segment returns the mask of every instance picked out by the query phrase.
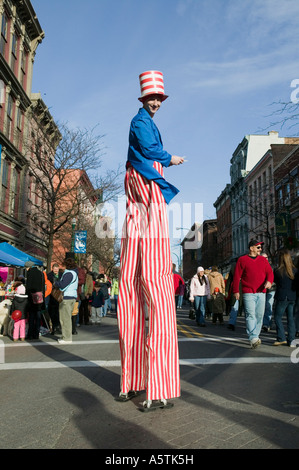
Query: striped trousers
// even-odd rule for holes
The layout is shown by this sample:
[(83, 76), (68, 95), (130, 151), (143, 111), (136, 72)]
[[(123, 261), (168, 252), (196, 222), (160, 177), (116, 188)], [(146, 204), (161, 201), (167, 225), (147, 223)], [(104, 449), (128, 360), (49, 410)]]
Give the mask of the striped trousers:
[[(121, 252), (118, 306), (118, 320), (121, 361), (121, 392), (146, 390), (146, 399), (151, 400), (166, 399), (180, 396), (180, 381), (175, 300), (168, 224), (165, 200), (158, 185), (154, 181), (149, 181), (129, 166), (126, 173), (125, 186), (127, 201), (127, 208), (122, 237)], [(162, 167), (160, 163), (155, 162), (154, 166), (162, 174)], [(146, 331), (145, 316), (148, 315), (148, 327)]]

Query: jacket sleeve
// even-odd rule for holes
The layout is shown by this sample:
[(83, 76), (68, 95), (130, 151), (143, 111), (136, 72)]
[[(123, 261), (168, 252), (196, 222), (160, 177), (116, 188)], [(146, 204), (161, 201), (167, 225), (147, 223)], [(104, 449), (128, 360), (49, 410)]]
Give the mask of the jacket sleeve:
[(194, 279), (191, 279), (190, 286), (190, 294), (189, 299), (192, 303), (194, 300), (194, 281), (195, 283)]
[(240, 258), (237, 262), (235, 269), (233, 281), (233, 294), (238, 293), (239, 293), (240, 280), (241, 278), (243, 269), (240, 262)]
[(66, 289), (66, 288), (70, 283), (71, 285), (72, 279), (73, 281), (73, 276), (71, 272), (67, 272), (67, 273), (62, 275), (61, 279), (55, 282), (55, 286), (62, 290)]
[(207, 285), (207, 295), (210, 299), (211, 294), (210, 283), (208, 278), (206, 275)]
[(274, 279), (274, 274), (270, 264), (268, 262), (266, 273), (266, 277), (267, 281), (271, 282), (271, 284), (273, 283)]
[(172, 156), (167, 152), (163, 149), (163, 145), (151, 126), (143, 120), (138, 120), (134, 125), (133, 129), (142, 153), (144, 157), (150, 160), (160, 162), (163, 166), (168, 167), (170, 163)]

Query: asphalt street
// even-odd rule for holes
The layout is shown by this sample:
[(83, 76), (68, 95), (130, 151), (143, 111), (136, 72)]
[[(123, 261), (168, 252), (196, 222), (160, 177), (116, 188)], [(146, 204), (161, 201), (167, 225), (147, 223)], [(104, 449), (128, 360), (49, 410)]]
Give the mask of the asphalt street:
[[(114, 400), (119, 391), (120, 367), (117, 322), (115, 314), (110, 314), (102, 320), (101, 325), (81, 326), (71, 345), (59, 345), (52, 335), (42, 336), (39, 341), (14, 343), (9, 337), (0, 337), (0, 377), (1, 389), (0, 416), (1, 422), (0, 431), (0, 449), (102, 449), (101, 456), (105, 464), (129, 464), (133, 467), (148, 463), (159, 464), (163, 463), (182, 464), (186, 458), (197, 459), (199, 449), (299, 449), (299, 443), (299, 364), (299, 345), (294, 349), (284, 346), (274, 347), (273, 343), (276, 339), (274, 330), (261, 334), (262, 344), (255, 350), (250, 349), (245, 329), (244, 318), (239, 316), (236, 331), (227, 330), (227, 316), (224, 325), (214, 325), (208, 319), (206, 328), (199, 328), (188, 316), (188, 308), (177, 311), (181, 380), (181, 397), (173, 400), (174, 408), (145, 413), (140, 411), (140, 404), (145, 398), (145, 393), (124, 404)], [(180, 456), (181, 461), (166, 462), (172, 455)], [(141, 460), (124, 461), (125, 456)], [(145, 461), (151, 458), (157, 461)]]

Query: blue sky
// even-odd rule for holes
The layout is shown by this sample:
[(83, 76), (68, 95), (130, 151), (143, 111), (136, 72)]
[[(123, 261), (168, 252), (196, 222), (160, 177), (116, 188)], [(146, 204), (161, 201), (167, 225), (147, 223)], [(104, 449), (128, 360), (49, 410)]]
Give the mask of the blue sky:
[[(98, 125), (106, 148), (102, 168), (115, 168), (126, 160), (129, 124), (140, 105), (139, 73), (151, 69), (160, 70), (164, 73), (165, 93), (169, 95), (154, 119), (161, 132), (165, 149), (170, 153), (189, 158), (184, 165), (164, 170), (166, 179), (179, 188), (180, 192), (173, 202), (180, 204), (203, 203), (203, 219), (215, 218), (213, 204), (230, 179), (230, 160), (233, 152), (246, 134), (265, 134), (272, 119), (273, 101), (290, 101), (291, 81), (299, 77), (298, 62), (299, 26), (299, 0), (84, 0), (31, 0), (46, 37), (38, 48), (35, 60), (32, 92), (40, 92), (56, 121), (68, 122), (70, 126), (91, 127)], [(285, 130), (276, 129), (281, 135), (292, 135)]]

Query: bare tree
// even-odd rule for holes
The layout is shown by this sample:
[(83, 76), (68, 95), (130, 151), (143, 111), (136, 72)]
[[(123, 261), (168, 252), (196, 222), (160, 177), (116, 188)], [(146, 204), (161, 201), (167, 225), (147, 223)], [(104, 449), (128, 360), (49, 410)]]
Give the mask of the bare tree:
[(280, 129), (286, 129), (290, 132), (292, 136), (299, 136), (299, 100), (292, 100), (288, 102), (280, 101), (271, 103), (271, 108), (275, 108), (267, 117), (271, 118), (270, 124), (264, 130), (280, 127)]
[(41, 228), (48, 246), (47, 264), (49, 268), (53, 252), (53, 241), (63, 229), (70, 226), (72, 218), (81, 217), (87, 208), (95, 206), (97, 199), (101, 198), (102, 202), (114, 197), (120, 190), (119, 177), (121, 173), (120, 168), (99, 173), (103, 161), (104, 151), (102, 143), (103, 135), (98, 134), (95, 129), (70, 129), (67, 124), (60, 124), (59, 128), (46, 126), (42, 123), (43, 116), (36, 107), (33, 111), (30, 135), (25, 144), (29, 171), (33, 182), (30, 212), (35, 221), (36, 226)]

